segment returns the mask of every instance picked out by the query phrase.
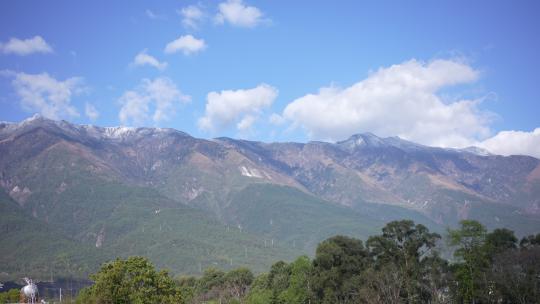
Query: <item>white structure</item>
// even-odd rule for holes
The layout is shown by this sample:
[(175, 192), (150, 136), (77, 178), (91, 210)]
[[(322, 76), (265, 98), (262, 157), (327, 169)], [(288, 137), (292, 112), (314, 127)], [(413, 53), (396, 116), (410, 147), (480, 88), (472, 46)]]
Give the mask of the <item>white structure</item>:
[(21, 293), (24, 294), (25, 299), (26, 303), (33, 304), (37, 303), (38, 289), (36, 284), (34, 284), (32, 280), (28, 278), (24, 278), (23, 280), (28, 284), (22, 288), (21, 289)]

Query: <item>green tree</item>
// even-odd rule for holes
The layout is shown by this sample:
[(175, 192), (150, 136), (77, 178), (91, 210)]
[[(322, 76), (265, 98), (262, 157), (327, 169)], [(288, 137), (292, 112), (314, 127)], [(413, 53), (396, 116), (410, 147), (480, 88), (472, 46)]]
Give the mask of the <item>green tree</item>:
[(195, 296), (197, 281), (197, 279), (193, 276), (181, 276), (177, 278), (177, 280), (180, 290), (182, 297), (186, 303), (190, 303), (193, 299)]
[(362, 241), (356, 239), (343, 236), (335, 236), (320, 243), (316, 250), (316, 255), (313, 262), (314, 270), (313, 289), (316, 299), (323, 303), (353, 303), (357, 298), (360, 290), (362, 278), (362, 272), (370, 265), (370, 258), (368, 252), (364, 247)]
[(365, 280), (362, 285), (360, 292), (359, 301), (361, 303), (371, 304), (402, 303), (402, 291), (403, 287), (401, 274), (397, 266), (393, 264), (387, 264), (381, 266), (376, 269), (373, 267), (369, 268), (364, 274)]
[(228, 291), (230, 296), (237, 299), (237, 300), (242, 301), (254, 279), (253, 273), (249, 269), (241, 267), (243, 268), (238, 268), (230, 271), (225, 275), (224, 280), (225, 286)]
[(486, 240), (485, 244), (486, 248), (486, 251), (492, 255), (517, 248), (517, 239), (513, 231), (503, 228), (501, 229), (496, 229), (486, 235)]
[(217, 299), (221, 300), (225, 295), (224, 285), (225, 281), (225, 272), (215, 268), (207, 268), (204, 272), (202, 277), (197, 280), (196, 288), (195, 288), (197, 296), (197, 301), (207, 301), (211, 299)]
[(301, 256), (289, 265), (290, 273), (289, 283), (287, 289), (282, 293), (281, 298), (285, 303), (292, 304), (299, 304), (308, 303), (312, 297), (312, 282), (313, 268), (312, 263), (307, 256)]
[(530, 235), (526, 237), (522, 238), (522, 239), (520, 242), (520, 247), (523, 248), (527, 248), (531, 247), (540, 246), (540, 233), (539, 233), (535, 235)]
[(288, 264), (282, 261), (278, 261), (272, 265), (268, 277), (268, 287), (271, 291), (271, 295), (270, 299), (269, 304), (279, 304), (284, 303), (280, 295), (287, 289), (289, 285), (290, 273), (290, 268)]
[(157, 272), (151, 263), (145, 257), (131, 257), (125, 260), (120, 259), (104, 264), (98, 272), (89, 277), (95, 282), (92, 286), (84, 290), (77, 299), (78, 303), (120, 304), (127, 303), (137, 304), (166, 303), (184, 303), (178, 288), (165, 270)]
[(430, 232), (426, 227), (420, 224), (415, 225), (413, 221), (407, 220), (389, 222), (382, 230), (383, 234), (379, 236), (373, 236), (368, 239), (367, 245), (370, 250), (371, 254), (375, 259), (375, 267), (380, 270), (392, 264), (399, 272), (396, 279), (400, 278), (402, 298), (408, 303), (415, 303), (422, 302), (429, 300), (430, 294), (428, 286), (430, 286), (430, 275), (429, 268), (426, 262), (433, 262), (433, 249), (440, 238), (439, 234)]
[(254, 281), (251, 286), (249, 293), (247, 296), (246, 303), (251, 304), (266, 304), (271, 303), (272, 294), (272, 290), (270, 289), (269, 282), (269, 273), (263, 273), (256, 277)]
[(495, 285), (493, 290), (500, 301), (504, 303), (540, 303), (540, 246), (517, 250), (507, 250), (494, 256), (492, 265), (489, 274), (489, 278)]
[(451, 303), (451, 296), (448, 289), (448, 285), (451, 279), (448, 262), (439, 256), (438, 252), (434, 252), (433, 254), (425, 258), (422, 262), (424, 279), (422, 283), (424, 288), (428, 290), (429, 296), (423, 301), (426, 302), (429, 298), (429, 302), (433, 304)]
[(216, 287), (221, 286), (224, 282), (225, 272), (222, 271), (216, 268), (209, 268), (204, 271), (203, 275), (197, 282), (197, 289), (201, 292), (207, 292)]
[(0, 292), (0, 303), (18, 303), (20, 299), (20, 290), (18, 289), (11, 289), (9, 290), (4, 292)]
[(473, 220), (464, 220), (460, 222), (460, 229), (453, 230), (449, 230), (449, 237), (450, 245), (457, 247), (453, 255), (461, 261), (454, 265), (454, 275), (456, 282), (456, 290), (459, 298), (468, 303), (476, 303), (485, 295), (483, 291), (488, 291), (487, 281), (485, 276), (489, 265), (489, 259), (485, 250), (486, 232), (486, 228), (478, 222)]

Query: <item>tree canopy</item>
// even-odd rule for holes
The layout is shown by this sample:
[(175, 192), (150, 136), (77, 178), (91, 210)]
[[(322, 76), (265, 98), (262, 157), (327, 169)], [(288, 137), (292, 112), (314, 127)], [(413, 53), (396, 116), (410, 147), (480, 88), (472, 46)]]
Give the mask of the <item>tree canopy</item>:
[(98, 272), (90, 277), (94, 282), (92, 286), (83, 290), (78, 298), (78, 303), (129, 304), (148, 304), (157, 303), (170, 304), (184, 303), (179, 289), (173, 280), (165, 270), (160, 271), (156, 271), (152, 264), (145, 257), (131, 257), (124, 260), (118, 259), (112, 262), (104, 264)]

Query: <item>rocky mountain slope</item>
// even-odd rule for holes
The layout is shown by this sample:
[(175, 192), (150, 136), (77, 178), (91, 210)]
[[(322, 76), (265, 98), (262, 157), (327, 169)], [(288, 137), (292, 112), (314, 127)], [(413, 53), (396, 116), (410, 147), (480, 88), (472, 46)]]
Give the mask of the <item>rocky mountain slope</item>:
[(148, 254), (162, 267), (168, 267), (177, 272), (194, 272), (209, 266), (265, 265), (276, 259), (292, 257), (299, 253), (311, 253), (316, 243), (329, 235), (341, 233), (363, 237), (376, 232), (386, 221), (406, 217), (441, 231), (465, 218), (479, 219), (489, 227), (509, 227), (521, 235), (540, 231), (540, 160), (526, 156), (497, 156), (475, 148), (461, 150), (427, 147), (397, 138), (380, 138), (372, 134), (359, 134), (337, 143), (314, 142), (304, 143), (267, 143), (221, 138), (210, 140), (198, 139), (174, 129), (117, 127), (109, 128), (73, 124), (35, 116), (20, 123), (0, 123), (0, 186), (17, 208), (17, 212), (28, 220), (50, 228), (59, 238), (93, 247), (103, 259), (120, 254)]

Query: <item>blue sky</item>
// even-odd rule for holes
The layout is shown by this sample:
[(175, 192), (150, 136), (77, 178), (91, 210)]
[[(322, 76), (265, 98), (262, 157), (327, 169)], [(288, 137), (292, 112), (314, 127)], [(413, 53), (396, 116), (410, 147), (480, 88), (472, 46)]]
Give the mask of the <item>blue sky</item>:
[(539, 83), (540, 51), (540, 3), (534, 1), (282, 1), (223, 0), (217, 1), (0, 1), (0, 120), (21, 121), (34, 113), (82, 124), (172, 127), (205, 138), (224, 136), (266, 141), (341, 140), (354, 133), (371, 132), (381, 136), (398, 136), (429, 145), (456, 147), (478, 145), (495, 153), (540, 155)]

